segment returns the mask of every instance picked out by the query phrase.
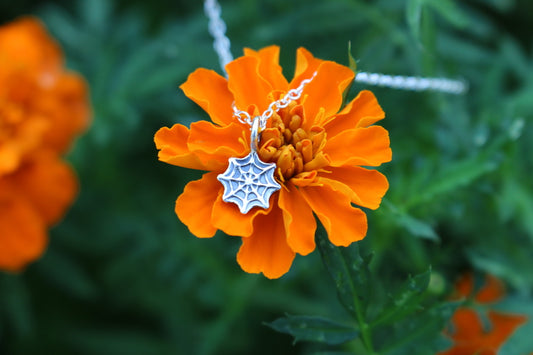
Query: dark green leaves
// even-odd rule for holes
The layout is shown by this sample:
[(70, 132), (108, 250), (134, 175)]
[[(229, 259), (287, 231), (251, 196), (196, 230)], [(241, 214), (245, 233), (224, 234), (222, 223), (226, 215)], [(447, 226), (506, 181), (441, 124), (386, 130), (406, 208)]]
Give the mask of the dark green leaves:
[(267, 325), (280, 332), (292, 335), (294, 338), (294, 342), (301, 341), (309, 341), (320, 342), (332, 345), (338, 345), (358, 337), (358, 332), (352, 327), (326, 318), (313, 316), (295, 316), (287, 315), (286, 317), (278, 319)]
[(371, 285), (371, 278), (368, 266), (371, 256), (364, 258), (360, 256), (358, 243), (354, 243), (350, 246), (346, 248), (334, 246), (320, 231), (317, 235), (317, 246), (320, 252), (323, 261), (330, 275), (334, 281), (340, 300), (344, 307), (354, 316), (359, 312), (365, 313), (372, 292)]
[(422, 309), (421, 302), (424, 292), (428, 288), (431, 272), (429, 270), (421, 274), (409, 278), (394, 294), (390, 296), (390, 300), (382, 312), (372, 323), (373, 326), (393, 323), (406, 317), (406, 316)]
[(461, 28), (465, 26), (468, 22), (467, 18), (453, 0), (408, 0), (406, 8), (406, 16), (407, 22), (414, 37), (418, 40), (420, 36), (421, 18), (426, 7), (437, 13), (444, 18), (452, 25)]
[(442, 302), (430, 298), (429, 287), (431, 275), (431, 269), (414, 276), (410, 276), (400, 286), (394, 287), (382, 281), (378, 275), (369, 269), (370, 257), (362, 257), (359, 243), (353, 243), (348, 248), (332, 246), (322, 229), (317, 235), (317, 245), (324, 264), (335, 286), (340, 303), (347, 311), (356, 326), (348, 326), (335, 320), (310, 316), (288, 316), (275, 321), (269, 325), (275, 330), (292, 335), (295, 341), (311, 341), (320, 342), (330, 345), (337, 345), (356, 338), (358, 346), (363, 347), (369, 355), (375, 353), (392, 355), (411, 354), (434, 354), (448, 345), (441, 335), (442, 330), (458, 304)]
[(431, 306), (420, 312), (412, 315), (394, 323), (389, 327), (382, 328), (379, 335), (383, 344), (380, 353), (390, 355), (410, 355), (414, 354), (427, 355), (433, 355), (445, 349), (451, 345), (444, 337), (442, 333), (448, 321), (459, 304), (457, 303), (444, 303)]

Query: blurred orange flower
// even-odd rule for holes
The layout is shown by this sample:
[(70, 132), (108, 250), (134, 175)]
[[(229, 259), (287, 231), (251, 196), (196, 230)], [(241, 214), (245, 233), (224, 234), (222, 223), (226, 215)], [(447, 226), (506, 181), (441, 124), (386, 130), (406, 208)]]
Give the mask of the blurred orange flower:
[[(383, 127), (371, 125), (386, 116), (371, 91), (363, 91), (342, 109), (343, 95), (354, 79), (354, 73), (349, 68), (336, 63), (315, 58), (304, 48), (298, 49), (295, 75), (291, 82), (286, 79), (279, 64), (279, 47), (272, 46), (256, 51), (245, 49), (243, 56), (226, 65), (228, 80), (208, 69), (198, 68), (181, 87), (185, 94), (209, 114), (212, 122), (202, 121), (192, 123), (190, 129), (178, 123), (171, 128), (161, 128), (154, 137), (160, 160), (177, 166), (208, 171), (200, 180), (190, 182), (176, 201), (176, 214), (193, 234), (201, 238), (213, 237), (218, 229), (229, 235), (242, 237), (242, 244), (236, 259), (244, 271), (251, 273), (262, 273), (269, 278), (278, 278), (288, 271), (296, 253), (307, 255), (315, 249), (316, 215), (324, 226), (332, 243), (339, 246), (346, 246), (365, 237), (367, 230), (367, 220), (364, 212), (351, 204), (373, 209), (378, 208), (388, 187), (387, 177), (376, 171), (361, 166), (378, 166), (392, 158), (388, 133)], [(274, 114), (261, 134), (258, 154), (262, 161), (277, 163), (275, 178), (283, 187), (271, 196), (269, 210), (256, 207), (246, 214), (241, 214), (237, 206), (222, 200), (223, 187), (216, 177), (227, 169), (229, 157), (245, 157), (250, 151), (250, 127), (233, 117), (232, 103), (252, 116), (259, 115), (289, 90), (297, 87), (305, 79), (311, 78), (316, 71), (316, 77), (304, 87), (302, 96)]]
[(86, 128), (90, 112), (86, 85), (83, 79), (76, 74), (65, 71), (61, 50), (38, 20), (30, 17), (20, 19), (0, 27), (0, 269), (18, 271), (42, 254), (47, 244), (47, 229), (61, 218), (77, 193), (77, 180), (71, 168), (59, 156), (66, 152), (75, 136)]
[[(459, 308), (454, 314), (452, 318), (452, 330), (446, 333), (454, 343), (453, 347), (443, 352), (438, 355), (471, 355), (475, 354), (484, 355), (496, 355), (498, 350), (519, 326), (526, 322), (527, 317), (520, 315), (506, 314), (490, 310), (488, 312), (488, 320), (491, 324), (484, 324), (477, 311), (469, 308)], [(473, 274), (468, 274), (459, 280), (456, 286), (456, 298), (473, 297), (473, 302), (478, 305), (487, 305), (499, 301), (504, 295), (504, 286), (501, 281), (492, 276), (488, 275), (482, 288), (478, 291), (476, 295), (473, 295), (474, 287)]]

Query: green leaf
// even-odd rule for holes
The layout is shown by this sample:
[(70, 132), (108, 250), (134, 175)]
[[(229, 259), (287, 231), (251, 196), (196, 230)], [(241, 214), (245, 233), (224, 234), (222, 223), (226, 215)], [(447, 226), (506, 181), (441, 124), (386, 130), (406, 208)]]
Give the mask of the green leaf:
[(420, 37), (420, 28), (423, 0), (409, 0), (406, 7), (406, 19), (414, 38), (418, 41)]
[(118, 328), (106, 325), (96, 328), (78, 328), (67, 329), (63, 335), (67, 339), (66, 342), (79, 353), (92, 354), (100, 353), (115, 354), (129, 354), (134, 355), (175, 353), (175, 351), (170, 351), (167, 344), (162, 339), (147, 332), (140, 332), (135, 329)]
[(383, 311), (371, 325), (375, 327), (379, 325), (390, 324), (403, 319), (415, 312), (421, 310), (421, 301), (427, 288), (428, 288), (431, 274), (431, 269), (430, 269), (423, 273), (410, 278), (392, 295), (389, 303), (385, 306)]
[(315, 316), (295, 316), (287, 315), (286, 317), (280, 318), (266, 325), (281, 333), (291, 334), (294, 338), (294, 344), (298, 341), (312, 341), (324, 343), (331, 345), (338, 345), (354, 339), (360, 334), (352, 327), (326, 318)]
[(56, 285), (62, 290), (68, 293), (83, 299), (89, 299), (97, 295), (96, 286), (87, 273), (76, 261), (66, 254), (60, 253), (53, 249), (49, 249), (39, 264), (38, 270), (44, 279), (51, 283)]
[(430, 224), (427, 223), (410, 215), (406, 212), (398, 208), (388, 200), (384, 199), (384, 206), (386, 206), (397, 224), (405, 229), (415, 236), (423, 239), (427, 239), (435, 241), (441, 240)]
[(358, 244), (353, 242), (349, 247), (337, 247), (330, 243), (322, 229), (317, 234), (317, 245), (325, 265), (330, 275), (334, 280), (339, 298), (343, 306), (354, 316), (365, 314), (371, 294), (372, 289), (370, 272), (368, 266), (371, 256), (365, 258), (361, 257)]
[(493, 171), (499, 166), (497, 162), (483, 155), (480, 155), (475, 157), (466, 159), (453, 164), (448, 165), (432, 179), (431, 183), (424, 188), (420, 188), (420, 193), (414, 195), (406, 202), (405, 207), (411, 207), (430, 200), (438, 196), (455, 190), (461, 187), (466, 186), (478, 178), (489, 172)]
[(380, 354), (393, 355), (402, 355), (423, 354), (432, 355), (447, 348), (451, 344), (442, 336), (442, 331), (453, 314), (461, 302), (451, 302), (449, 303), (439, 304), (406, 318), (402, 321), (395, 323), (392, 327), (388, 327), (382, 331), (383, 334), (386, 339), (383, 346), (379, 351)]
[(509, 174), (505, 178), (498, 200), (498, 207), (500, 215), (505, 222), (511, 219), (516, 219), (522, 224), (523, 228), (529, 232), (528, 234), (533, 242), (533, 206), (527, 185), (514, 175)]
[(422, 15), (421, 32), (420, 40), (422, 44), (423, 51), (421, 52), (422, 56), (422, 62), (423, 74), (429, 76), (433, 76), (435, 75), (437, 59), (435, 56), (437, 43), (437, 33), (438, 31), (435, 22), (433, 14), (426, 8), (425, 8)]
[[(529, 267), (532, 255), (530, 245), (523, 245), (519, 246), (509, 245), (502, 245), (498, 247), (496, 244), (493, 248), (488, 248), (484, 250), (480, 248), (476, 249), (470, 248), (465, 251), (471, 264), (477, 269), (486, 271), (487, 273), (498, 277), (504, 279), (515, 287), (524, 288), (531, 284), (533, 277), (533, 269)], [(523, 270), (518, 273), (517, 270)]]
[(428, 239), (435, 241), (439, 241), (439, 237), (431, 226), (427, 223), (413, 217), (407, 214), (401, 214), (398, 218), (398, 223), (405, 228), (412, 234), (417, 237), (421, 238)]
[(27, 336), (32, 330), (34, 326), (34, 322), (30, 300), (30, 295), (26, 285), (20, 275), (12, 275), (0, 273), (0, 319), (4, 317), (1, 316), (5, 313), (7, 327), (12, 329), (16, 335)]
[(112, 23), (109, 20), (111, 16), (113, 3), (105, 0), (94, 0), (89, 2), (83, 1), (78, 2), (79, 9), (79, 13), (83, 16), (86, 24), (91, 27), (89, 28), (105, 32), (105, 29)]
[(348, 44), (348, 55), (349, 67), (357, 76), (357, 63), (355, 59), (352, 54), (352, 50), (351, 41), (349, 41)]
[(460, 9), (453, 0), (424, 0), (426, 3), (453, 25), (457, 27), (461, 28), (465, 27), (468, 23), (468, 18)]

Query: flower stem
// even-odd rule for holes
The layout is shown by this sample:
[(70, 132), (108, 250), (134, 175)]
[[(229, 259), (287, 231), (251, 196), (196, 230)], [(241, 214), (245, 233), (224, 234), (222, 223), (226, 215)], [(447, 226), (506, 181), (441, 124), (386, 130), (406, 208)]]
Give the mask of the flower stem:
[[(355, 285), (350, 281), (350, 287), (352, 291), (353, 295), (353, 300), (357, 323), (361, 332), (361, 338), (363, 343), (365, 347), (368, 351), (370, 355), (375, 354), (373, 346), (372, 338), (371, 333), (371, 328), (367, 322), (362, 311), (362, 307)], [(348, 271), (348, 266), (343, 258), (343, 265)]]
[(359, 291), (364, 289), (370, 285), (367, 284), (369, 275), (361, 277), (361, 273), (365, 274), (368, 270), (366, 261), (360, 256), (357, 244), (344, 249), (342, 249), (330, 243), (328, 238), (322, 229), (317, 234), (317, 244), (324, 264), (335, 282), (339, 298), (344, 307), (349, 310), (359, 327), (360, 334), (360, 338), (369, 355), (376, 355), (372, 341), (371, 326), (366, 322), (363, 302), (359, 295)]

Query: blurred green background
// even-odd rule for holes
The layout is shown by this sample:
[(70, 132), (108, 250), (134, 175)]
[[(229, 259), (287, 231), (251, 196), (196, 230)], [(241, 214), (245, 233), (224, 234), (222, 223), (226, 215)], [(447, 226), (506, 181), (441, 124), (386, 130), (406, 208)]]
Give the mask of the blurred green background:
[[(177, 88), (197, 66), (220, 71), (200, 1), (83, 0), (71, 1), (1, 0), (0, 17), (2, 24), (27, 13), (39, 16), (65, 51), (68, 68), (82, 73), (90, 85), (94, 115), (90, 130), (80, 138), (67, 158), (75, 166), (81, 182), (80, 196), (62, 222), (51, 231), (51, 241), (45, 256), (19, 275), (0, 273), (0, 354), (308, 354), (327, 349), (322, 344), (292, 343), (292, 337), (275, 332), (263, 324), (289, 313), (345, 317), (318, 253), (297, 258), (289, 274), (275, 281), (242, 272), (234, 259), (240, 240), (220, 234), (210, 240), (195, 239), (174, 215), (174, 202), (186, 183), (202, 174), (158, 162), (152, 135), (161, 127), (207, 119), (206, 115)], [(302, 45), (318, 57), (348, 65), (348, 41), (360, 70), (393, 74), (463, 78), (471, 84), (469, 93), (461, 96), (372, 88), (388, 117), (382, 124), (390, 131), (394, 160), (379, 169), (389, 177), (390, 189), (380, 210), (369, 212), (369, 233), (360, 247), (373, 254), (372, 271), (384, 301), (390, 288), (412, 275), (433, 267), (433, 295), (444, 299), (457, 275), (471, 268), (496, 275), (508, 283), (511, 294), (530, 301), (533, 283), (533, 126), (533, 42), (531, 27), (533, 2), (526, 0), (380, 0), (308, 0), (220, 1), (235, 57), (241, 54), (244, 46), (256, 49), (275, 43), (282, 47), (281, 60), (287, 78), (292, 76), (296, 49)], [(367, 86), (354, 84), (350, 96)]]

